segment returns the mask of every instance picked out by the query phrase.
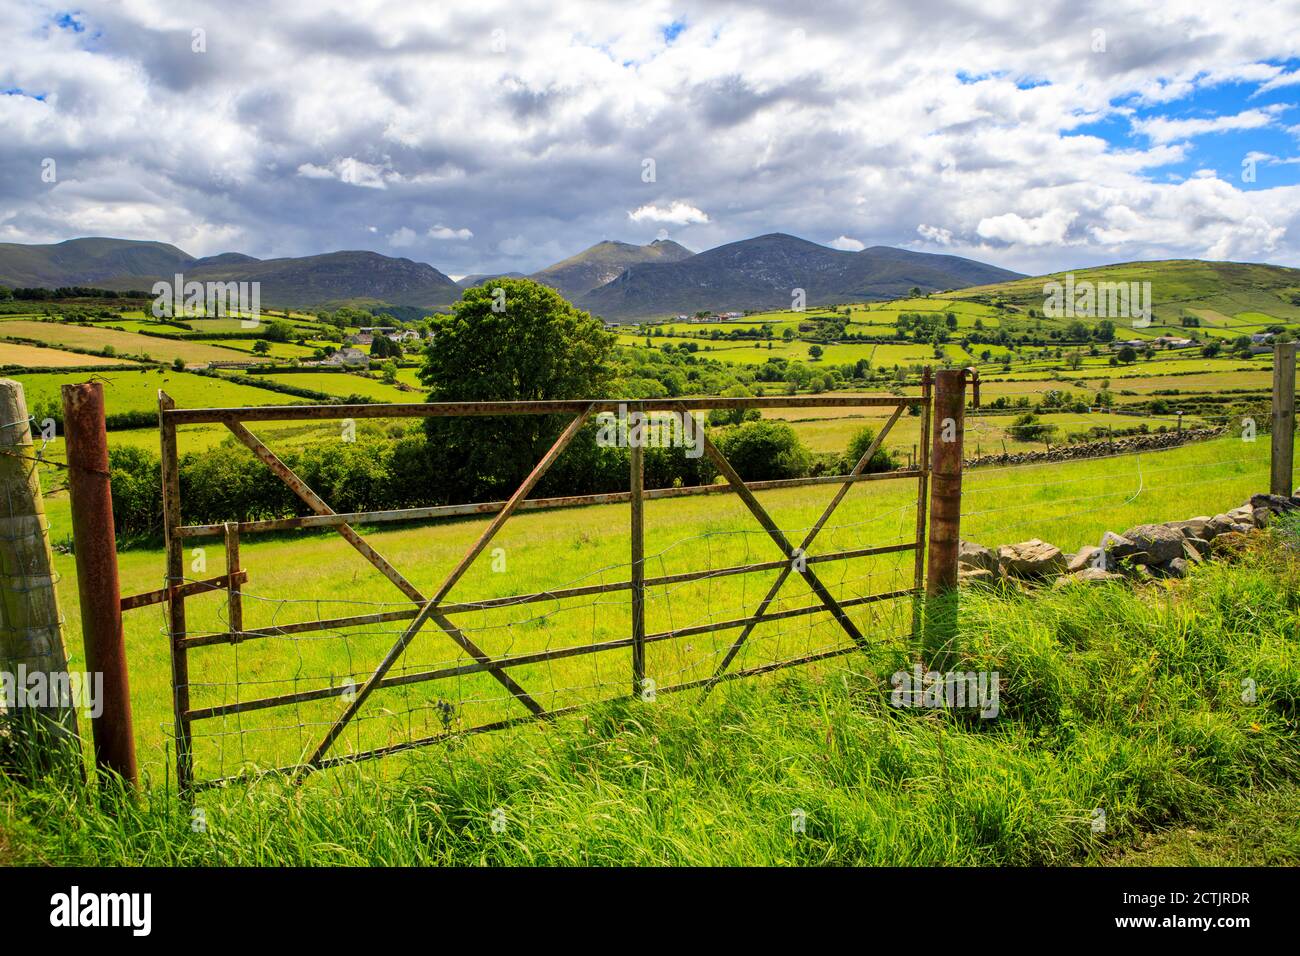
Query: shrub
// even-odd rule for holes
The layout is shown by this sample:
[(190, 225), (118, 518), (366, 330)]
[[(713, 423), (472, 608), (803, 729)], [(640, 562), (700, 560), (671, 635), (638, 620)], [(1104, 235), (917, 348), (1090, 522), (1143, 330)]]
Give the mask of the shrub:
[[(869, 426), (864, 426), (854, 436), (848, 445), (845, 469), (846, 473), (852, 469), (869, 448), (876, 436), (875, 431)], [(864, 471), (868, 473), (888, 471), (897, 467), (898, 463), (894, 455), (881, 446), (873, 455)]]
[(156, 538), (161, 532), (162, 501), (159, 457), (144, 449), (131, 446), (116, 446), (109, 449), (109, 462), (113, 515), (117, 536), (122, 542), (147, 541)]
[(745, 481), (756, 481), (808, 477), (811, 464), (811, 455), (790, 425), (784, 422), (760, 420), (746, 423), (727, 429), (716, 438), (716, 445)]

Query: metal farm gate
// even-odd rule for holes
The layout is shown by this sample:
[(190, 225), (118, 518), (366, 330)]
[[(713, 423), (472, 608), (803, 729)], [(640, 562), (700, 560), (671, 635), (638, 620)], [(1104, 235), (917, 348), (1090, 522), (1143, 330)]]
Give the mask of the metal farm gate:
[[(170, 643), (178, 783), (184, 792), (242, 776), (195, 778), (195, 726), (216, 718), (239, 719), (316, 702), (336, 706), (315, 732), (304, 734), (301, 720), (296, 728), (304, 744), (297, 762), (273, 768), (296, 778), (304, 772), (577, 711), (591, 701), (547, 709), (513, 673), (519, 667), (608, 652), (630, 652), (623, 685), (635, 696), (647, 687), (646, 647), (718, 631), (738, 631), (706, 676), (656, 688), (657, 694), (699, 687), (706, 692), (719, 682), (869, 649), (868, 639), (846, 612), (851, 607), (911, 596), (911, 632), (916, 635), (924, 573), (927, 484), (930, 476), (931, 380), (928, 369), (917, 396), (814, 396), (434, 404), (430, 403), (182, 409), (160, 391), (163, 503), (167, 564), (166, 588), (123, 600), (123, 609), (164, 602)], [(338, 514), (247, 427), (251, 423), (470, 416), (562, 415), (572, 420), (506, 501)], [(710, 409), (819, 409), (892, 408), (885, 425), (849, 474), (831, 477), (745, 482), (701, 428), (704, 455), (726, 482), (694, 487), (644, 488), (644, 443), (629, 441), (631, 463), (629, 492), (531, 500), (528, 496), (592, 416), (624, 410), (633, 422), (667, 411), (682, 416)], [(453, 589), (516, 511), (613, 502), (630, 503), (630, 572), (625, 580), (457, 602), (447, 600)], [(240, 565), (240, 540), (247, 534), (332, 528), (400, 593), (398, 603), (376, 613), (279, 622), (263, 627), (245, 627), (247, 570)], [(244, 697), (207, 706), (191, 705), (190, 655), (196, 648), (226, 646), (236, 655), (250, 643), (326, 631), (364, 630), (400, 621), (388, 650), (355, 662), (363, 681), (330, 682), (285, 694)], [(184, 523), (177, 448), (178, 427), (214, 423), (224, 426), (311, 510), (308, 516), (200, 525)], [(771, 542), (772, 559), (647, 577), (644, 502), (653, 499), (714, 494), (733, 491)], [(433, 735), (415, 731), (383, 744), (340, 754), (335, 743), (377, 692), (384, 688), (462, 679), (468, 675), (487, 675), (506, 692), (498, 699), (519, 713), (469, 726), (446, 726)], [(586, 642), (519, 653), (489, 653), (455, 619), (468, 612), (628, 591), (631, 624), (622, 635)], [(900, 543), (808, 555), (809, 549), (850, 490), (861, 481), (915, 480), (915, 536)], [(432, 589), (417, 586), (353, 527), (478, 514), (494, 517)], [(764, 571), (779, 572), (761, 600), (743, 616), (646, 633), (646, 594), (655, 589)], [(771, 621), (825, 612), (840, 630), (842, 645), (742, 669), (731, 667), (757, 627)], [(825, 563), (911, 550), (915, 555), (907, 586), (885, 591), (834, 597), (816, 570)], [(795, 541), (786, 535), (755, 496), (755, 491), (823, 484), (839, 486), (817, 520)], [(919, 407), (919, 454), (911, 467), (867, 474), (868, 465), (908, 406)], [(442, 666), (394, 673), (394, 667), (428, 624), (459, 658)], [(186, 548), (197, 539), (224, 540), (226, 565), (223, 575), (195, 579), (186, 576)], [(187, 624), (187, 599), (215, 593), (226, 597), (222, 627), (206, 629)], [(801, 576), (815, 600), (806, 606), (770, 611), (781, 587), (792, 575)], [(239, 691), (257, 685), (236, 672)]]

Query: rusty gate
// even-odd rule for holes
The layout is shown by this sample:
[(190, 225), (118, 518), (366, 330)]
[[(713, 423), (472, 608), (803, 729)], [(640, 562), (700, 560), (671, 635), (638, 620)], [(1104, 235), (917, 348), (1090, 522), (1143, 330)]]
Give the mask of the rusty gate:
[[(719, 682), (831, 658), (870, 646), (846, 608), (912, 596), (912, 632), (915, 637), (924, 577), (927, 484), (930, 476), (931, 378), (927, 369), (918, 395), (689, 398), (680, 399), (282, 406), (182, 409), (160, 391), (161, 468), (167, 575), (163, 590), (123, 600), (123, 609), (164, 602), (171, 657), (176, 773), (183, 793), (235, 778), (194, 779), (194, 725), (208, 719), (336, 699), (343, 705), (307, 743), (296, 763), (268, 770), (298, 778), (305, 772), (569, 713), (589, 704), (546, 709), (510, 672), (521, 665), (605, 652), (630, 651), (627, 687), (634, 696), (646, 688), (646, 645), (708, 632), (739, 631), (709, 676), (655, 689), (659, 694), (699, 687), (706, 693)], [(517, 415), (571, 415), (568, 424), (508, 500), (338, 514), (248, 427), (248, 423)], [(667, 412), (683, 416), (709, 409), (814, 409), (819, 408), (891, 408), (893, 412), (848, 475), (746, 482), (701, 428), (702, 451), (724, 482), (695, 486), (645, 489), (642, 442), (630, 442), (629, 491), (593, 495), (529, 499), (542, 477), (593, 415), (625, 410), (629, 418)], [(470, 601), (447, 601), (452, 590), (513, 514), (523, 510), (615, 502), (629, 502), (631, 551), (628, 580)], [(403, 607), (377, 613), (244, 627), (244, 587), (250, 578), (240, 559), (240, 538), (252, 533), (332, 528), (402, 594)], [(278, 636), (374, 625), (407, 621), (385, 654), (364, 664), (365, 681), (202, 707), (192, 706), (189, 655), (196, 647), (231, 645)], [(202, 525), (184, 523), (177, 446), (177, 428), (201, 424), (223, 425), (304, 502), (311, 515)], [(649, 499), (728, 493), (736, 494), (780, 555), (773, 560), (654, 576), (646, 576), (644, 504)], [(458, 677), (469, 673), (486, 675), (503, 687), (520, 712), (503, 719), (406, 739), (356, 752), (330, 753), (341, 735), (378, 689)], [(456, 615), (472, 610), (620, 591), (630, 593), (630, 627), (623, 637), (520, 654), (490, 654), (453, 621)], [(884, 480), (916, 481), (915, 538), (904, 543), (807, 555), (808, 549), (855, 483)], [(417, 586), (374, 548), (353, 526), (415, 521), (489, 513), (492, 520), (431, 591)], [(757, 571), (779, 572), (756, 609), (742, 617), (646, 633), (647, 589)], [(756, 627), (766, 622), (822, 612), (827, 612), (849, 642), (840, 647), (744, 669), (730, 668)], [(916, 554), (909, 587), (836, 599), (814, 568), (822, 562), (909, 551)], [(839, 488), (797, 545), (786, 536), (755, 496), (755, 491), (824, 484)], [(906, 468), (869, 474), (867, 466), (909, 405), (919, 412), (921, 433), (917, 458)], [(390, 671), (428, 623), (467, 660), (450, 666), (391, 676)], [(186, 543), (203, 538), (224, 540), (226, 567), (222, 575), (191, 581), (184, 572)], [(213, 633), (192, 633), (187, 626), (187, 599), (216, 592), (226, 596), (226, 629)], [(811, 605), (768, 612), (785, 580), (799, 574), (817, 600)]]

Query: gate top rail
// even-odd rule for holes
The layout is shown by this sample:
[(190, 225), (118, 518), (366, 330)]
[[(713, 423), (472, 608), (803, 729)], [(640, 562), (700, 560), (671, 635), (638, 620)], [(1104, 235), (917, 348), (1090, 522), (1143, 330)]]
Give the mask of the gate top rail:
[(614, 399), (477, 402), (431, 402), (319, 405), (279, 405), (214, 408), (166, 408), (160, 413), (164, 422), (173, 425), (216, 423), (231, 421), (275, 421), (405, 417), (500, 416), (552, 414), (578, 414), (589, 408), (594, 414), (603, 412), (702, 411), (733, 408), (758, 408), (893, 407), (915, 404), (923, 400), (921, 396), (849, 395), (812, 395), (808, 396), (674, 398), (630, 400)]

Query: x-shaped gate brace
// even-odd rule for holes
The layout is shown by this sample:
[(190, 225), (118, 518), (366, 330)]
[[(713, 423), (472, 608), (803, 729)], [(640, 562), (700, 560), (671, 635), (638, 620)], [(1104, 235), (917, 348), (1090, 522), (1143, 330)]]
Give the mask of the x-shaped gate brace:
[[(579, 411), (435, 591), (427, 597), (345, 521), (232, 413), (215, 416), (318, 516), (336, 519), (328, 523), (355, 549), (396, 586), (417, 607), (413, 619), (338, 716), (307, 759), (291, 769), (294, 780), (326, 763), (329, 750), (430, 619), (476, 663), (474, 669), (491, 675), (529, 711), (529, 719), (549, 719), (572, 708), (547, 711), (504, 670), (520, 660), (509, 658), (493, 659), (449, 619), (442, 609), (446, 597), (590, 418), (600, 402), (579, 405)], [(743, 620), (743, 628), (709, 679), (701, 682), (705, 695), (719, 682), (758, 624), (785, 616), (766, 613), (790, 574), (797, 571), (857, 648), (868, 649), (868, 641), (808, 563), (807, 550), (864, 471), (911, 400), (898, 399), (893, 414), (854, 467), (797, 548), (792, 545), (731, 464), (704, 432), (697, 433), (705, 454), (783, 554), (778, 575), (754, 614)], [(178, 765), (183, 787), (189, 784), (188, 690), (177, 685)], [(178, 514), (178, 481), (174, 461), (164, 464), (164, 511)], [(179, 647), (185, 647), (183, 611), (179, 601), (172, 601), (173, 648), (178, 646), (176, 626), (180, 625)], [(922, 482), (918, 497), (918, 545), (924, 530), (923, 506), (926, 469), (924, 464), (915, 474)], [(173, 459), (175, 454), (174, 424), (163, 421), (164, 459), (170, 442)], [(183, 598), (187, 586), (170, 574), (168, 594)], [(904, 591), (853, 599), (852, 605), (912, 593)], [(642, 647), (638, 649), (636, 637), (630, 642), (643, 667), (644, 622), (637, 629)], [(169, 573), (177, 542), (168, 521)], [(634, 567), (633, 592), (646, 585), (641, 567)], [(923, 449), (929, 422), (929, 407), (924, 408), (922, 430)], [(178, 672), (174, 652), (173, 681), (188, 677), (184, 667)], [(672, 406), (679, 415), (690, 415), (685, 402)], [(640, 483), (635, 486), (634, 508), (639, 509)], [(882, 553), (900, 548), (867, 549), (862, 553)], [(170, 400), (161, 395), (160, 408), (170, 410)], [(391, 612), (382, 617), (394, 619), (411, 615)], [(928, 400), (930, 383), (926, 380), (922, 398)], [(653, 636), (654, 640), (674, 635), (676, 631)], [(772, 565), (727, 570), (737, 572)]]

